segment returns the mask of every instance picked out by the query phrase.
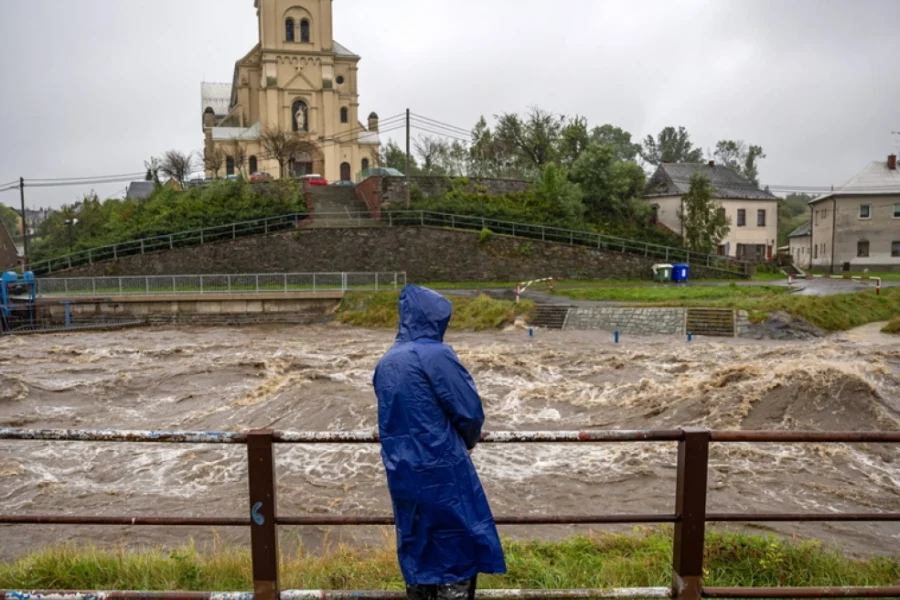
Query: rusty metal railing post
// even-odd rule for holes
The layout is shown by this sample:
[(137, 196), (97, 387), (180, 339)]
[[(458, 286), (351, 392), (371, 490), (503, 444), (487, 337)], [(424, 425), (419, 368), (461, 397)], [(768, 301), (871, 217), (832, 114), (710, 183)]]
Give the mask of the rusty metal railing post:
[(251, 523), (251, 546), (254, 587), (254, 600), (277, 600), (279, 595), (278, 560), (278, 543), (276, 523), (276, 501), (273, 446), (273, 432), (269, 430), (251, 431), (247, 436), (249, 492)]
[(705, 534), (709, 446), (711, 434), (708, 430), (697, 428), (683, 428), (684, 439), (679, 442), (676, 499), (676, 515), (678, 519), (675, 526), (674, 541), (673, 590), (675, 598), (682, 600), (697, 600), (701, 599)]

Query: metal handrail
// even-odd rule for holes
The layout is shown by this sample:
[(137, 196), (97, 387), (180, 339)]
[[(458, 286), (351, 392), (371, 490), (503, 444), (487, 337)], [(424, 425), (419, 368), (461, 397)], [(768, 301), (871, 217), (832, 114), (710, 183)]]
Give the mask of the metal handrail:
[(121, 257), (199, 245), (254, 235), (264, 235), (298, 227), (302, 221), (342, 221), (353, 220), (399, 226), (417, 225), (424, 227), (438, 227), (465, 230), (491, 229), (496, 233), (531, 239), (576, 245), (658, 258), (667, 261), (679, 259), (689, 263), (694, 259), (702, 266), (722, 270), (737, 269), (745, 275), (749, 264), (735, 259), (694, 252), (690, 250), (580, 230), (573, 230), (545, 225), (520, 223), (491, 218), (423, 210), (385, 211), (379, 220), (366, 211), (349, 211), (334, 213), (296, 213), (133, 240), (59, 256), (34, 263), (31, 268), (35, 273), (42, 274), (107, 260), (115, 260)]
[[(525, 524), (674, 523), (673, 587), (563, 590), (486, 590), (477, 592), (480, 600), (534, 598), (565, 600), (604, 598), (673, 598), (696, 600), (705, 597), (728, 598), (767, 598), (900, 597), (900, 586), (864, 587), (753, 588), (702, 587), (705, 526), (707, 522), (847, 521), (900, 522), (900, 513), (754, 514), (707, 513), (707, 478), (710, 443), (824, 443), (900, 443), (900, 432), (811, 432), (712, 431), (696, 428), (683, 428), (675, 430), (485, 432), (481, 441), (488, 444), (565, 443), (678, 442), (676, 509), (675, 514), (549, 515), (513, 515), (496, 517), (497, 524), (520, 525)], [(73, 430), (0, 428), (0, 440), (145, 443), (246, 444), (248, 448), (249, 476), (249, 518), (114, 517), (39, 515), (0, 515), (0, 524), (37, 524), (250, 527), (255, 592), (214, 593), (150, 592), (0, 591), (0, 600), (221, 600), (401, 600), (404, 592), (372, 591), (278, 590), (277, 525), (390, 525), (395, 522), (391, 516), (348, 516), (344, 515), (282, 516), (276, 515), (274, 444), (379, 444), (375, 431), (325, 432), (276, 432), (267, 430), (246, 432)]]

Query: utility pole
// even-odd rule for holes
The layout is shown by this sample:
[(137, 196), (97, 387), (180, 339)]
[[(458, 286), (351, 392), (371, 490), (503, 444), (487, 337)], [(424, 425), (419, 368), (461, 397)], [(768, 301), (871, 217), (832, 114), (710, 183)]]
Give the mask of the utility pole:
[(410, 205), (410, 186), (409, 181), (410, 159), (410, 142), (411, 132), (410, 109), (406, 109), (406, 148), (405, 173), (404, 171), (405, 179), (405, 200), (406, 208), (409, 209)]
[(23, 273), (27, 272), (29, 261), (28, 230), (25, 208), (25, 197), (24, 193), (25, 185), (24, 178), (20, 177), (19, 183), (21, 204), (21, 210), (22, 222), (24, 259), (23, 266)]

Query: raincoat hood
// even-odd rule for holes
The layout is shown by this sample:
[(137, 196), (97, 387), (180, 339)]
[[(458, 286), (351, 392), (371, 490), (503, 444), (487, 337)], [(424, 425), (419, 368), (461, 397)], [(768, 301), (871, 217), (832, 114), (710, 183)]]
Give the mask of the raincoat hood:
[(448, 300), (432, 290), (417, 286), (407, 285), (400, 294), (399, 305), (400, 324), (397, 342), (411, 342), (426, 339), (442, 342), (452, 315), (452, 305)]

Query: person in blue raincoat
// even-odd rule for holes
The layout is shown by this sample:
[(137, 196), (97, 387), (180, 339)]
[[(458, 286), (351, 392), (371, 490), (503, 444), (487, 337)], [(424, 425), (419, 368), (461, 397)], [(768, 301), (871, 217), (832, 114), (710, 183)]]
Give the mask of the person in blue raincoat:
[(435, 292), (416, 286), (407, 286), (401, 293), (399, 302), (400, 324), (396, 342), (378, 364), (374, 376), (374, 386), (378, 401), (379, 434), (396, 523), (398, 557), (410, 600), (461, 600), (474, 598), (476, 578), (479, 573), (497, 574), (506, 572), (505, 560), (493, 516), (470, 455), (480, 439), (484, 416), (481, 400), (472, 378), (455, 353), (443, 340), (452, 312), (450, 302)]

